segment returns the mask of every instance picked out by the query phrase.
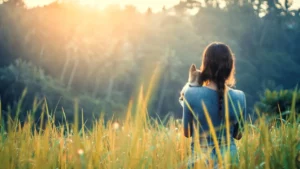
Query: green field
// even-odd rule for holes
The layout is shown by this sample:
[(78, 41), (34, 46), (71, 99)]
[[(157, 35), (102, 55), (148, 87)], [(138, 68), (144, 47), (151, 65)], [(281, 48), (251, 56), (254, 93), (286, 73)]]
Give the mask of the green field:
[[(300, 91), (298, 86), (300, 82), (300, 0), (166, 0), (162, 1), (146, 0), (0, 0), (0, 169), (126, 169), (176, 169), (187, 168), (191, 161), (195, 163), (195, 168), (217, 168), (258, 169), (300, 169)], [(218, 83), (219, 75), (222, 82), (236, 81), (232, 88), (242, 91), (246, 97), (245, 120), (240, 120), (243, 136), (241, 140), (235, 140), (238, 150), (238, 162), (232, 163), (233, 156), (228, 152), (220, 156), (229, 147), (215, 147), (217, 157), (210, 157), (211, 148), (204, 150), (196, 141), (195, 148), (198, 158), (194, 161), (190, 147), (193, 139), (184, 137), (182, 122), (182, 108), (178, 101), (182, 88), (189, 80), (189, 69), (193, 63), (202, 72), (197, 81), (216, 82), (219, 96), (218, 106), (222, 111), (227, 109), (228, 104), (219, 104), (228, 97), (221, 97), (222, 86)], [(227, 74), (221, 67), (228, 69), (231, 63), (220, 66), (216, 72), (208, 71), (215, 77), (206, 79), (205, 68), (207, 45), (221, 42), (230, 47), (233, 63), (230, 72), (235, 78), (221, 78), (222, 73)], [(209, 133), (213, 138), (214, 144), (218, 146), (216, 132), (220, 128), (227, 136), (221, 140), (229, 141), (230, 120), (225, 112), (225, 126), (214, 128), (211, 123)], [(209, 112), (204, 111), (205, 117), (209, 124)], [(218, 59), (212, 58), (214, 67)]]
[[(163, 121), (152, 119), (148, 116), (146, 106), (149, 100), (151, 91), (151, 86), (144, 96), (142, 91), (136, 101), (130, 101), (125, 121), (117, 122), (113, 120), (105, 123), (103, 118), (95, 121), (92, 129), (88, 129), (83, 126), (78, 126), (79, 120), (81, 115), (75, 103), (74, 120), (75, 124), (68, 124), (67, 122), (63, 125), (58, 126), (54, 124), (54, 117), (47, 121), (43, 122), (43, 117), (50, 116), (46, 103), (40, 106), (44, 107), (40, 121), (42, 122), (37, 126), (33, 122), (32, 116), (28, 116), (27, 121), (21, 125), (19, 120), (11, 118), (7, 121), (7, 126), (2, 118), (0, 141), (0, 168), (7, 169), (20, 168), (24, 169), (29, 168), (100, 168), (104, 169), (117, 168), (167, 168), (171, 169), (178, 168), (187, 168), (187, 164), (190, 159), (190, 139), (184, 138), (182, 130), (181, 121), (170, 118), (165, 126)], [(284, 120), (279, 117), (272, 118), (266, 118), (262, 115), (254, 124), (250, 121), (246, 123), (243, 137), (240, 141), (236, 141), (239, 153), (239, 163), (235, 165), (230, 164), (230, 157), (227, 153), (224, 159), (219, 158), (218, 164), (226, 168), (243, 168), (247, 169), (262, 168), (272, 168), (276, 169), (281, 168), (291, 169), (300, 167), (300, 127), (299, 122), (300, 118), (295, 116), (295, 112), (292, 108), (289, 119)], [(208, 158), (209, 166), (205, 165), (204, 160), (197, 160), (195, 168), (213, 168), (213, 160)], [(196, 144), (196, 151), (200, 153), (199, 144)], [(202, 153), (204, 159), (208, 154)], [(31, 110), (27, 114), (34, 114)], [(40, 130), (36, 129), (44, 128)]]

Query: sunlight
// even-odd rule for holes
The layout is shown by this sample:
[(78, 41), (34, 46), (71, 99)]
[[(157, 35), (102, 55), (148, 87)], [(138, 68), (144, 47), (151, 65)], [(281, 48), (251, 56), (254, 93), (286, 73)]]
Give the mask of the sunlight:
[[(158, 0), (111, 0), (107, 1), (103, 0), (75, 0), (77, 1), (81, 4), (95, 6), (100, 8), (104, 8), (110, 5), (114, 4), (118, 4), (122, 7), (126, 6), (127, 5), (133, 5), (137, 7), (139, 9), (137, 10), (143, 11), (147, 10), (149, 7), (153, 9), (154, 11), (158, 11), (162, 9), (164, 7), (162, 6), (169, 7), (170, 7), (178, 3), (180, 1), (178, 0), (166, 0), (162, 1)], [(54, 2), (54, 0), (24, 0), (24, 1), (29, 8), (46, 5), (52, 2)]]
[(32, 8), (33, 7), (46, 5), (50, 3), (54, 2), (54, 0), (24, 0), (24, 1), (29, 8)]
[[(157, 11), (161, 10), (163, 6), (168, 7), (166, 8), (171, 7), (177, 4), (181, 0), (166, 0), (162, 1), (158, 0), (111, 0), (107, 1), (103, 0), (73, 0), (85, 5), (89, 5), (101, 8), (105, 8), (106, 7), (113, 4), (118, 4), (122, 7), (123, 7), (130, 4), (136, 6), (138, 10), (142, 11), (146, 11), (149, 7), (152, 8), (153, 11)], [(56, 1), (54, 0), (24, 0), (24, 1), (29, 8), (46, 5), (50, 3)], [(295, 9), (300, 7), (300, 0), (294, 0), (291, 9)], [(279, 0), (283, 3), (285, 1), (283, 0)]]

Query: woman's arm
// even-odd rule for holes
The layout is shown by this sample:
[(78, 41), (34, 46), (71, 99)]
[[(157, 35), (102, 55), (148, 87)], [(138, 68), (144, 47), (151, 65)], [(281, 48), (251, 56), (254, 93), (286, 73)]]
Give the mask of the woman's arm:
[(242, 114), (243, 118), (240, 118), (244, 120), (239, 122), (235, 124), (234, 129), (233, 136), (236, 140), (240, 140), (242, 137), (242, 131), (244, 130), (243, 127), (244, 129), (244, 124), (247, 118), (246, 105), (246, 98), (244, 93), (242, 93), (243, 106), (241, 116)]
[(234, 123), (233, 132), (233, 138), (237, 139), (235, 140), (240, 140), (243, 136), (242, 131), (243, 133), (244, 128), (244, 124), (247, 118), (246, 105), (246, 98), (245, 93), (242, 93), (242, 106), (241, 104), (242, 109), (239, 110), (243, 112), (240, 113), (240, 115), (244, 117), (240, 118), (244, 120), (242, 121), (238, 121), (235, 125)]
[(191, 107), (189, 103), (188, 104), (188, 100), (184, 100), (183, 109), (183, 124), (184, 136), (188, 138), (192, 136), (193, 134), (193, 117), (192, 113), (190, 109)]
[(239, 123), (237, 123), (234, 125), (234, 129), (233, 134), (234, 139), (239, 140), (242, 138), (242, 131), (240, 129)]
[(246, 104), (247, 106), (246, 101), (246, 97), (244, 93), (243, 94), (243, 100), (244, 102), (243, 113), (244, 118), (243, 116), (244, 119), (244, 123), (248, 117), (246, 116), (248, 116), (246, 110)]

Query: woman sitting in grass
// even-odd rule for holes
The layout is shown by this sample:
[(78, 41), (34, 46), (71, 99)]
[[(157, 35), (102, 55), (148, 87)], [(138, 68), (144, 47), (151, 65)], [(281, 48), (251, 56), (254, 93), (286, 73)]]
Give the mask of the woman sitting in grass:
[[(199, 73), (198, 82), (200, 85), (196, 86), (192, 85), (188, 85), (184, 91), (183, 118), (184, 134), (187, 138), (192, 136), (191, 151), (192, 149), (193, 160), (190, 166), (194, 166), (194, 162), (197, 161), (197, 145), (202, 152), (209, 153), (210, 159), (214, 159), (214, 163), (223, 165), (225, 152), (230, 149), (230, 156), (231, 160), (236, 160), (237, 149), (233, 138), (240, 139), (241, 135), (240, 130), (243, 120), (246, 116), (246, 103), (245, 94), (241, 91), (229, 88), (235, 84), (235, 65), (234, 57), (229, 47), (222, 43), (213, 43), (207, 46), (203, 54), (202, 63)], [(196, 144), (199, 139), (199, 146)]]

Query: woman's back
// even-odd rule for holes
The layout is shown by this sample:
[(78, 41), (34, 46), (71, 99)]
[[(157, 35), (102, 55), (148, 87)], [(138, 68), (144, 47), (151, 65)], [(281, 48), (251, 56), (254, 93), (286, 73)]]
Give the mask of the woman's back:
[[(184, 135), (187, 137), (193, 136), (193, 142), (198, 131), (201, 146), (211, 146), (215, 147), (217, 143), (213, 140), (211, 130), (208, 124), (211, 121), (216, 132), (218, 144), (223, 144), (228, 146), (219, 146), (223, 149), (230, 146), (230, 154), (236, 154), (237, 150), (233, 140), (234, 137), (238, 139), (241, 137), (241, 133), (236, 130), (240, 123), (238, 123), (246, 113), (246, 101), (244, 93), (240, 91), (228, 88), (235, 85), (235, 58), (230, 48), (224, 43), (215, 42), (208, 45), (203, 52), (202, 59), (202, 63), (199, 71), (200, 73), (196, 75), (198, 80), (197, 81), (199, 85), (205, 87), (189, 87), (184, 94), (185, 101), (183, 107), (183, 119), (184, 127), (183, 125)], [(227, 131), (224, 124), (226, 124), (225, 113), (227, 107), (223, 100), (229, 100), (228, 103), (230, 126), (230, 136), (226, 135)], [(204, 104), (207, 109), (210, 120), (207, 117), (207, 112), (204, 112)], [(199, 128), (197, 131), (193, 131), (195, 125)], [(192, 143), (191, 148), (194, 153), (194, 144)], [(227, 142), (226, 138), (230, 138), (230, 144)], [(213, 147), (212, 155), (214, 156), (215, 149)]]
[[(224, 100), (222, 104), (223, 106), (221, 113), (219, 110), (219, 96), (217, 91), (206, 87), (189, 87), (186, 91), (184, 95), (188, 105), (185, 102), (184, 107), (183, 120), (184, 124), (184, 128), (191, 128), (190, 124), (196, 124), (197, 127), (197, 122), (201, 123), (200, 124), (198, 129), (200, 138), (201, 144), (209, 145), (213, 145), (213, 141), (211, 136), (209, 133), (209, 127), (204, 111), (202, 103), (202, 100), (208, 112), (214, 127), (216, 131), (217, 136), (219, 140), (217, 141), (221, 142), (221, 138), (226, 138), (226, 131), (224, 126), (225, 122), (225, 105)], [(234, 124), (238, 123), (239, 119), (246, 117), (246, 104), (245, 95), (242, 91), (228, 88), (228, 105), (230, 125), (231, 142), (234, 143), (233, 140)], [(190, 108), (192, 109), (195, 114), (196, 118), (193, 118), (193, 114)], [(191, 135), (195, 138), (195, 133), (192, 131)]]

